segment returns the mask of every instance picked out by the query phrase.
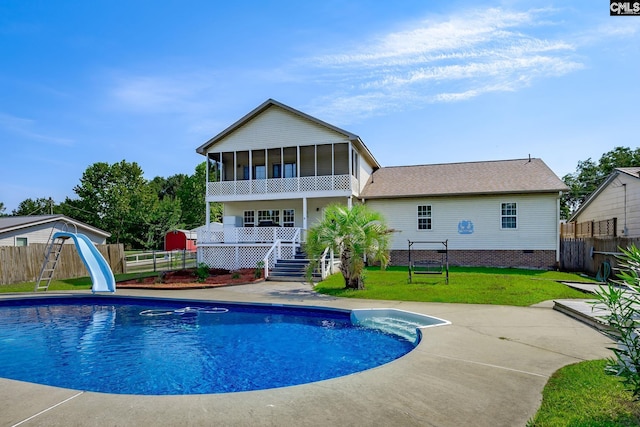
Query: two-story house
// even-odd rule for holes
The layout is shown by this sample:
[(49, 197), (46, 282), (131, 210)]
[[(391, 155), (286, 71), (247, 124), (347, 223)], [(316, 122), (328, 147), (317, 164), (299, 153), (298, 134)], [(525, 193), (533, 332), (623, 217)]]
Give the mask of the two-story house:
[(552, 268), (557, 261), (558, 249), (559, 197), (567, 186), (539, 159), (523, 159), (502, 161), (394, 167), (382, 167), (358, 136), (270, 99), (196, 149), (207, 159), (207, 224), (211, 222), (209, 202), (223, 202), (223, 230), (214, 230), (205, 228), (198, 233), (198, 260), (214, 267), (227, 268), (252, 268), (265, 259), (270, 266), (278, 259), (291, 258), (304, 240), (306, 230), (322, 217), (324, 206), (337, 202), (350, 206), (354, 203), (367, 203), (385, 215), (391, 228), (397, 230), (392, 239), (392, 264), (405, 263), (408, 240), (449, 242), (451, 264), (463, 265), (527, 266), (541, 268)]

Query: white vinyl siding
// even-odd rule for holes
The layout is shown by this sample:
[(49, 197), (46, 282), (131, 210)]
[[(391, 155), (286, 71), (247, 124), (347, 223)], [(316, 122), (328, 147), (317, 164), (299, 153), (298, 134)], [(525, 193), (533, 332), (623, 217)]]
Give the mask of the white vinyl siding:
[[(505, 197), (495, 196), (407, 199), (370, 199), (365, 202), (371, 208), (381, 213), (385, 218), (389, 228), (400, 231), (392, 233), (391, 249), (407, 250), (407, 240), (424, 240), (424, 232), (416, 230), (416, 205), (431, 205), (435, 214), (432, 218), (432, 229), (429, 234), (429, 240), (449, 240), (449, 248), (460, 250), (516, 250), (520, 249), (535, 250), (556, 250), (558, 228), (557, 217), (557, 194), (541, 194), (515, 196), (509, 199), (517, 204), (519, 213), (518, 218), (518, 228), (508, 233), (500, 233), (501, 225), (499, 209)], [(466, 234), (458, 233), (460, 223), (473, 225), (473, 232)]]
[[(40, 243), (48, 243), (49, 239), (52, 234), (52, 229), (55, 223), (55, 228), (54, 233), (58, 231), (70, 231), (74, 232), (77, 230), (73, 227), (65, 229), (64, 228), (61, 222), (54, 223), (46, 223), (23, 228), (17, 230), (0, 233), (0, 246), (15, 246), (17, 243), (16, 238), (26, 238), (29, 245)], [(106, 244), (106, 238), (88, 229), (78, 227), (78, 232), (86, 235), (94, 244)]]
[(303, 145), (308, 145), (346, 142), (346, 136), (277, 107), (272, 106), (254, 118), (247, 124), (237, 129), (211, 148), (212, 152), (236, 151), (285, 147)]
[[(640, 237), (640, 179), (632, 177), (623, 173), (621, 173), (591, 201), (574, 220), (579, 223), (589, 221), (599, 221), (613, 218), (617, 218), (617, 233), (621, 237), (625, 224), (625, 219), (628, 232), (627, 237)], [(625, 212), (625, 197), (626, 199), (626, 215)]]

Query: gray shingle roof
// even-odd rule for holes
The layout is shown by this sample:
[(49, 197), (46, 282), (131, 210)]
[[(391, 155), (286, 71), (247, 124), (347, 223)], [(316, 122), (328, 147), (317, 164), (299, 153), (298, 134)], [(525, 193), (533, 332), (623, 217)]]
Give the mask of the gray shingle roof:
[(540, 158), (527, 159), (424, 165), (389, 167), (383, 167), (372, 174), (361, 195), (364, 199), (428, 196), (440, 196), (486, 194), (551, 192), (566, 191), (567, 187)]
[(18, 216), (12, 216), (0, 217), (0, 233), (2, 233), (28, 227), (34, 225), (57, 222), (58, 221), (71, 223), (82, 228), (88, 229), (100, 235), (103, 235), (108, 238), (111, 234), (105, 231), (61, 214), (56, 215), (40, 215)]

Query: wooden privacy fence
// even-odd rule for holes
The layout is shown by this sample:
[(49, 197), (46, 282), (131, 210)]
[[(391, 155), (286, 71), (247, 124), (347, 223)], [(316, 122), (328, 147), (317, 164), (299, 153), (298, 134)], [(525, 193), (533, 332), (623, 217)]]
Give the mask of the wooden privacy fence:
[[(20, 247), (0, 246), (0, 285), (33, 281), (37, 280), (44, 260), (47, 244), (32, 244), (28, 246)], [(54, 280), (90, 276), (74, 245), (66, 242), (62, 248), (61, 257), (54, 274)], [(98, 249), (108, 262), (114, 274), (126, 272), (124, 248), (122, 244), (111, 244), (107, 245), (97, 245)]]
[(617, 218), (612, 218), (610, 219), (595, 221), (588, 221), (579, 223), (573, 222), (565, 223), (561, 224), (561, 238), (576, 238), (599, 237), (617, 237)]
[(560, 242), (560, 269), (563, 271), (583, 272), (587, 274), (595, 276), (605, 261), (609, 262), (612, 268), (612, 273), (616, 273), (619, 263), (616, 256), (619, 252), (619, 248), (627, 248), (633, 244), (640, 247), (640, 238), (622, 238), (618, 237), (608, 238), (586, 237), (588, 238), (563, 238)]

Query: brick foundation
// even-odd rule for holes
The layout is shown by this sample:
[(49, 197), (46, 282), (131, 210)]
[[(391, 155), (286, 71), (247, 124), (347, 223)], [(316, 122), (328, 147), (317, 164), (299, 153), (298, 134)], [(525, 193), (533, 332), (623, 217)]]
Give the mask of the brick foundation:
[[(556, 269), (555, 251), (549, 250), (449, 250), (448, 256), (449, 266), (456, 266), (491, 267), (507, 267), (537, 269), (548, 269), (552, 270)], [(412, 261), (421, 261), (425, 260), (434, 261), (442, 261), (444, 254), (434, 250), (411, 250)], [(391, 265), (404, 266), (408, 266), (408, 250), (391, 250)]]

